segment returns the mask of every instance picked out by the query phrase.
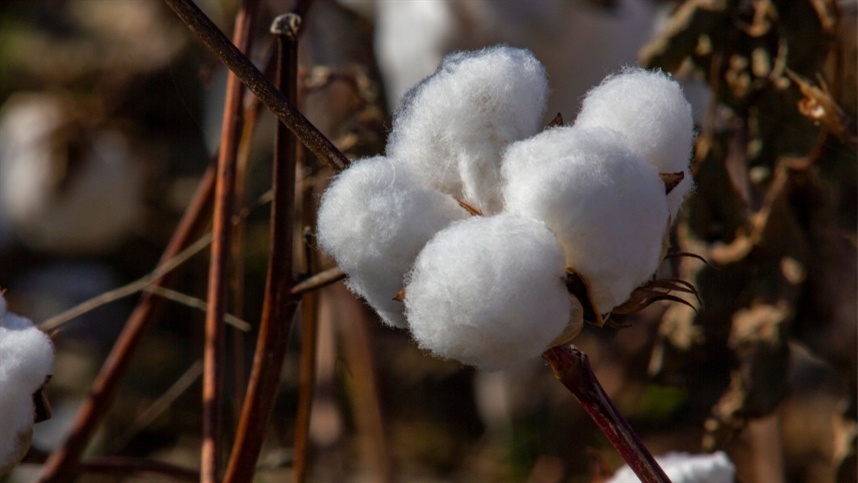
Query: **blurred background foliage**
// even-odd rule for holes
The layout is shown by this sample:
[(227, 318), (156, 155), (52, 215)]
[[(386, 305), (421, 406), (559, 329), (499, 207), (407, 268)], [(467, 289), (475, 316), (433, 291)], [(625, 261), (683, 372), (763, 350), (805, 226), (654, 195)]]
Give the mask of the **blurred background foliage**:
[[(443, 1), (317, 0), (310, 11), (301, 49), (301, 108), (350, 157), (379, 153), (398, 97), (433, 70), (445, 52), (503, 43), (530, 48), (546, 65), (552, 90), (546, 122), (559, 110), (571, 122), (584, 91), (621, 66), (634, 63), (671, 72), (684, 83), (699, 129), (693, 166), (698, 187), (675, 224), (673, 247), (705, 257), (708, 265), (691, 258), (671, 259), (660, 269), (695, 283), (705, 304), (697, 312), (681, 305), (660, 305), (621, 319), (626, 329), (588, 328), (575, 343), (589, 354), (599, 379), (654, 453), (725, 450), (736, 464), (739, 481), (855, 482), (856, 356), (856, 220), (856, 4), (855, 0), (691, 0), (665, 3), (642, 0)], [(83, 301), (151, 272), (218, 143), (226, 72), (161, 2), (141, 0), (11, 0), (0, 6), (0, 282), (13, 310), (39, 323)], [(482, 373), (423, 355), (404, 332), (383, 328), (361, 303), (338, 284), (321, 292), (310, 481), (599, 481), (622, 461), (541, 361), (500, 373)], [(197, 467), (200, 442), (200, 367), (203, 313), (172, 302), (147, 338), (88, 454), (141, 456)], [(135, 300), (129, 296), (65, 323), (56, 338), (57, 368), (48, 390), (55, 417), (37, 426), (33, 451), (5, 481), (31, 481), (45, 457), (61, 443)], [(293, 334), (257, 480), (288, 482), (297, 395), (299, 334)], [(240, 294), (229, 311), (255, 326), (259, 317), (267, 248), (267, 208), (255, 207), (245, 220)], [(256, 336), (235, 331), (227, 356), (228, 434), (232, 434)], [(249, 158), (245, 202), (248, 206), (268, 189), (273, 118), (263, 112)], [(174, 287), (183, 293), (204, 299), (208, 262), (204, 253), (184, 264)], [(253, 59), (262, 66), (270, 50), (268, 20), (292, 7), (290, 0), (263, 1)], [(229, 33), (238, 0), (201, 0), (198, 4)], [(317, 199), (331, 173), (311, 163), (299, 180), (309, 200)], [(151, 475), (82, 476), (79, 481), (153, 481)]]

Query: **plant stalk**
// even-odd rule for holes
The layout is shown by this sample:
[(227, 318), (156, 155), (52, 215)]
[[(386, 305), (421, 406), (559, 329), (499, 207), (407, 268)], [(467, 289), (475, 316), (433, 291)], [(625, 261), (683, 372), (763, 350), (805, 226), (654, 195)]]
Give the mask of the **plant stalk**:
[[(300, 298), (291, 294), (294, 283), (292, 246), (293, 240), (293, 219), (295, 191), (295, 158), (297, 139), (279, 122), (275, 133), (273, 171), (273, 198), (271, 210), (270, 252), (262, 314), (253, 365), (234, 444), (224, 481), (228, 483), (252, 481), (267, 426), (273, 407), (287, 345), (290, 326)], [(275, 18), (271, 30), (277, 36), (278, 52), (277, 83), (294, 105), (297, 94), (297, 34), (301, 19), (292, 13)]]
[[(205, 327), (203, 387), (203, 437), (200, 479), (201, 483), (216, 483), (220, 481), (220, 470), (223, 410), (223, 356), (225, 349), (225, 331), (224, 316), (226, 312), (230, 251), (235, 203), (236, 162), (243, 123), (242, 112), (244, 88), (233, 73), (228, 76), (215, 191), (215, 203), (213, 215), (213, 235), (209, 271)], [(260, 0), (243, 0), (235, 22), (234, 38), (239, 50), (249, 51), (252, 41), (252, 31)]]
[(573, 346), (564, 345), (552, 348), (544, 352), (542, 356), (551, 366), (555, 376), (575, 397), (643, 483), (670, 483), (669, 479), (648, 450), (613, 404), (595, 376), (586, 354)]
[(236, 48), (202, 11), (189, 0), (163, 0), (200, 40), (239, 78), (310, 151), (320, 159), (337, 171), (345, 169), (351, 162), (320, 131), (301, 114), (292, 102), (271, 83), (250, 61), (240, 50)]

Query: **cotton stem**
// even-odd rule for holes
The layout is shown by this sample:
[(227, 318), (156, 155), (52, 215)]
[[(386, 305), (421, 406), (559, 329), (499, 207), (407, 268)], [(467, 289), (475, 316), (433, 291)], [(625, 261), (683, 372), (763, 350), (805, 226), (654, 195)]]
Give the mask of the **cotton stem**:
[(670, 483), (669, 479), (648, 450), (613, 404), (593, 373), (587, 355), (573, 346), (563, 346), (552, 348), (543, 353), (543, 357), (551, 366), (555, 376), (575, 397), (643, 483)]
[[(296, 138), (279, 122), (275, 134), (273, 172), (273, 198), (270, 223), (271, 227), (269, 260), (262, 314), (253, 366), (238, 428), (224, 482), (243, 482), (252, 480), (267, 425), (272, 411), (286, 350), (291, 323), (299, 299), (291, 294), (294, 283), (292, 254), (295, 181)], [(278, 51), (277, 84), (293, 105), (297, 96), (297, 34), (301, 19), (292, 13), (275, 19), (271, 31), (277, 36)]]

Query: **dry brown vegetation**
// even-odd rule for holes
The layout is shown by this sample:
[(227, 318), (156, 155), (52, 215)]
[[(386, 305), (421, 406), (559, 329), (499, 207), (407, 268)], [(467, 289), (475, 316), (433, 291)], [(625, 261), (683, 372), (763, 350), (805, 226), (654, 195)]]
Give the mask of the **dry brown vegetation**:
[[(33, 450), (5, 481), (141, 481), (194, 480), (217, 467), (233, 481), (264, 481), (600, 481), (623, 461), (543, 362), (508, 373), (482, 373), (421, 354), (405, 332), (382, 328), (365, 306), (346, 291), (335, 268), (315, 250), (311, 229), (319, 195), (342, 158), (375, 154), (383, 145), (389, 119), (372, 50), (372, 24), (331, 1), (198, 2), (266, 74), (286, 73), (281, 88), (320, 131), (302, 133), (311, 145), (293, 158), (287, 134), (259, 102), (233, 79), (224, 85), (221, 65), (164, 3), (142, 1), (72, 0), (38, 2), (11, 1), (0, 7), (0, 99), (7, 107), (23, 100), (22, 91), (60, 101), (63, 120), (47, 142), (55, 146), (51, 182), (44, 185), (45, 214), (69, 205), (77, 177), (86, 175), (87, 151), (101, 132), (121, 133), (140, 189), (133, 224), (120, 226), (96, 247), (38, 246), (0, 218), (0, 282), (14, 311), (58, 330), (56, 372), (46, 392), (54, 408), (53, 420), (38, 424)], [(588, 354), (598, 379), (653, 453), (725, 450), (736, 465), (738, 481), (855, 482), (856, 448), (858, 175), (856, 159), (856, 2), (826, 0), (688, 0), (678, 5), (664, 30), (640, 50), (640, 64), (703, 80), (714, 94), (699, 129), (693, 166), (696, 186), (671, 234), (674, 250), (702, 256), (672, 258), (661, 270), (694, 284), (704, 304), (698, 311), (681, 304), (656, 304), (641, 312), (612, 319), (620, 328), (587, 327), (574, 343)], [(296, 7), (304, 17), (297, 53), (281, 35), (281, 56), (268, 29), (272, 18)], [(148, 275), (112, 301), (67, 320), (53, 318), (74, 305)], [(168, 272), (152, 270), (190, 245), (192, 252)], [(210, 132), (219, 133), (220, 160), (210, 154)], [(297, 54), (297, 72), (275, 64)], [(77, 215), (95, 221), (107, 215), (91, 208)]]

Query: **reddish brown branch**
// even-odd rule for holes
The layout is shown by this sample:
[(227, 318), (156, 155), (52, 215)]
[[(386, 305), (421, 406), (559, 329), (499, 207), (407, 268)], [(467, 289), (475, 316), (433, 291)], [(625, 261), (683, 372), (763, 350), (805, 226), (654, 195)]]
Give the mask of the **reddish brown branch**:
[[(294, 281), (292, 272), (293, 210), (295, 191), (295, 165), (296, 139), (284, 127), (282, 123), (278, 123), (275, 138), (273, 173), (273, 198), (271, 214), (270, 254), (261, 321), (252, 370), (238, 428), (224, 482), (241, 482), (252, 481), (257, 461), (275, 399), (292, 319), (299, 299), (291, 294)], [(293, 103), (297, 94), (297, 30), (301, 20), (293, 14), (276, 18), (271, 29), (278, 37), (278, 85)]]
[(308, 149), (338, 172), (348, 166), (349, 160), (313, 125), (298, 111), (294, 104), (270, 82), (264, 76), (241, 51), (237, 49), (203, 12), (189, 0), (163, 0), (200, 39), (275, 115), (281, 122), (287, 126)]
[[(317, 340), (319, 305), (319, 293), (309, 292), (302, 297), (301, 306), (301, 335), (298, 390), (298, 404), (295, 423), (293, 477), (294, 483), (304, 483), (308, 475), (310, 445), (309, 436), (310, 421), (315, 391), (316, 377)], [(301, 224), (304, 228), (304, 250), (303, 271), (307, 274), (315, 272), (319, 265), (319, 260), (311, 246), (309, 239), (310, 227), (314, 226), (317, 215), (315, 192), (315, 181), (311, 173), (315, 171), (315, 162), (308, 157), (306, 149), (298, 148), (296, 161), (301, 170), (301, 177), (304, 181), (301, 185)], [(293, 12), (299, 15), (307, 10), (312, 0), (299, 2)], [(297, 286), (293, 286), (293, 295)]]
[(543, 357), (551, 366), (556, 378), (573, 394), (643, 483), (670, 483), (669, 479), (626, 421), (615, 407), (597, 380), (586, 355), (576, 348), (569, 346), (557, 346), (543, 353)]
[[(246, 206), (246, 192), (247, 178), (246, 173), (250, 160), (255, 129), (260, 111), (259, 99), (254, 96), (249, 99), (250, 106), (245, 110), (244, 125), (239, 143), (236, 186), (236, 206)], [(234, 424), (240, 420), (243, 398), (243, 390), (246, 389), (247, 381), (245, 338), (247, 334), (237, 330), (230, 330), (229, 334), (232, 341), (232, 356), (231, 360), (234, 390), (230, 401), (232, 420)], [(233, 314), (239, 318), (243, 317), (243, 309), (245, 300), (243, 283), (245, 274), (244, 249), (246, 231), (245, 216), (239, 216), (233, 239), (233, 267), (231, 281), (231, 289), (233, 293)], [(266, 75), (273, 75), (276, 62), (276, 49), (267, 47), (265, 56), (264, 71)]]
[[(215, 203), (213, 215), (213, 235), (209, 273), (207, 299), (208, 303), (205, 324), (204, 366), (203, 381), (203, 437), (200, 482), (205, 483), (217, 483), (220, 479), (220, 464), (222, 429), (223, 356), (225, 343), (224, 323), (223, 319), (226, 310), (232, 219), (235, 208), (235, 183), (238, 146), (243, 124), (242, 111), (244, 88), (234, 74), (228, 76), (215, 193)], [(253, 26), (260, 0), (244, 0), (236, 18), (234, 38), (239, 50), (247, 52), (251, 47)]]

